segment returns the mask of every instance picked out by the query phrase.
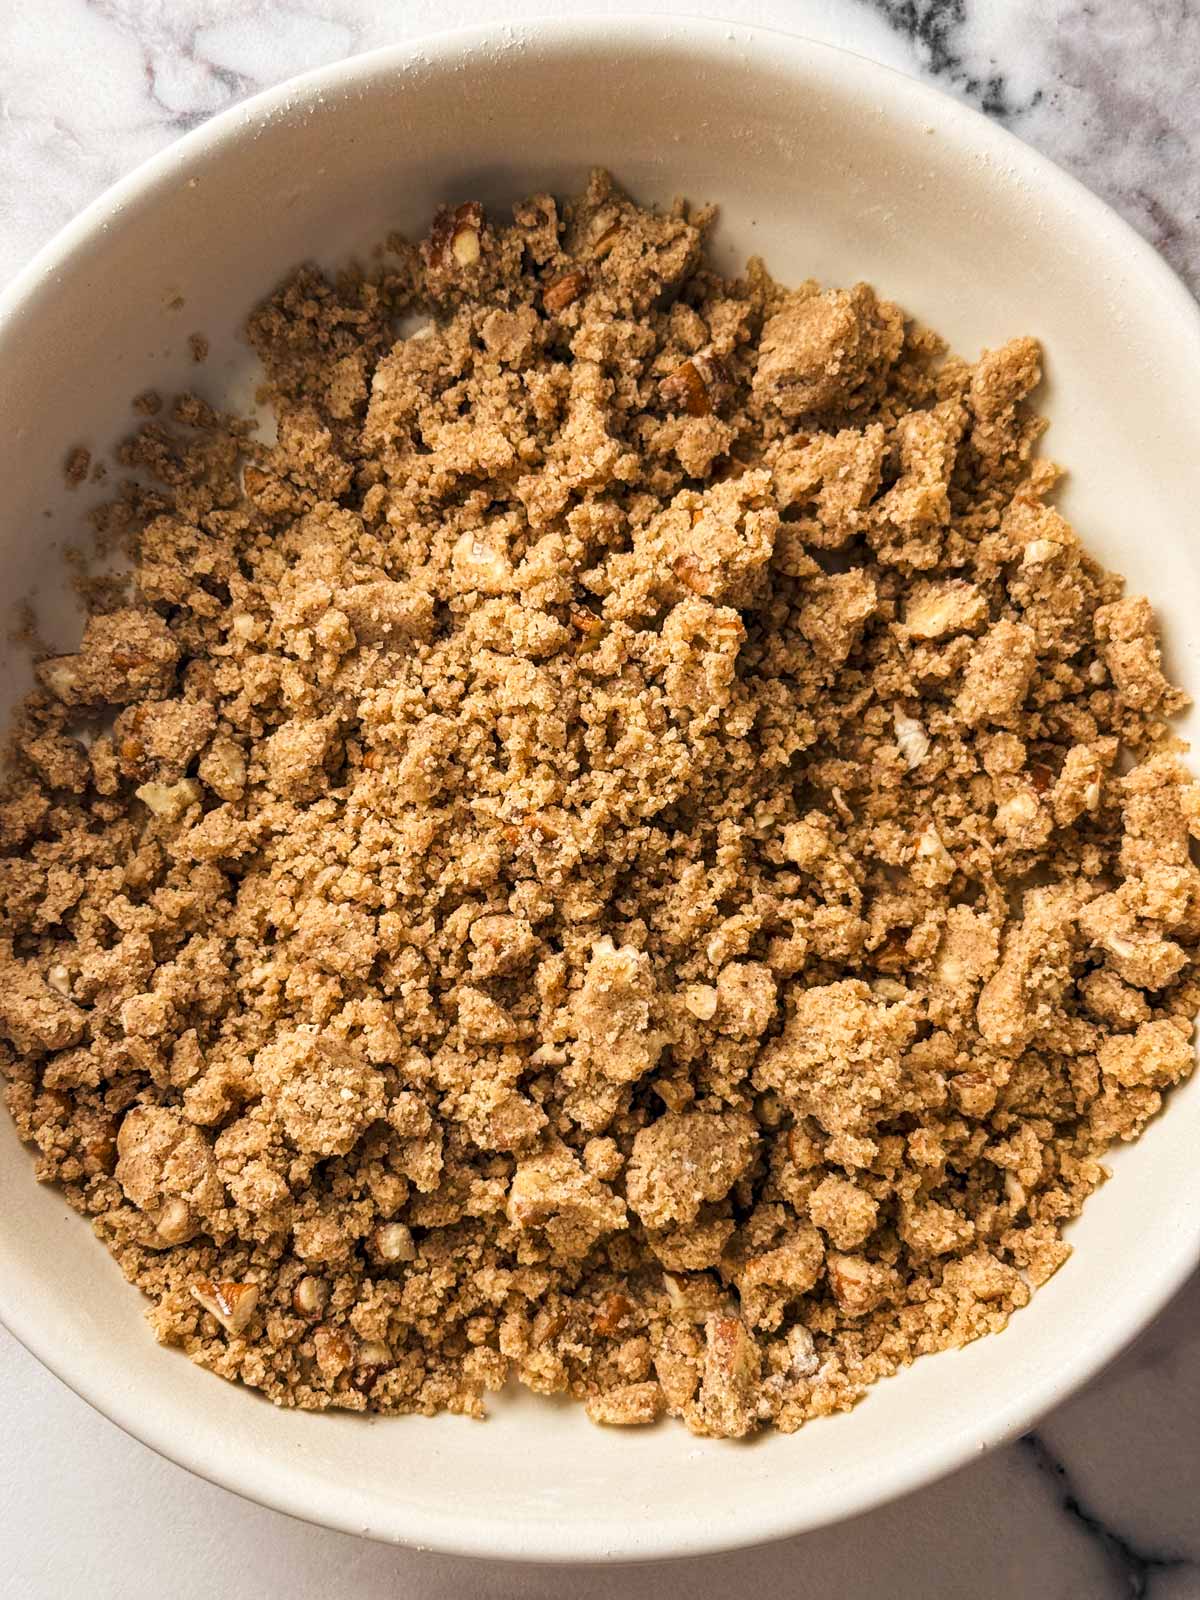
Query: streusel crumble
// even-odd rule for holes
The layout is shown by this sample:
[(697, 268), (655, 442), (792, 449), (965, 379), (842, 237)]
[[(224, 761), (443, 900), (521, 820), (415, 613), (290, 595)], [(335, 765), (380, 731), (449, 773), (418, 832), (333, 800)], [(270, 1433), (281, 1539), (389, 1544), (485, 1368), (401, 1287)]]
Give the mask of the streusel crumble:
[(273, 445), (196, 397), (147, 398), (123, 461), (138, 473), (96, 517), (101, 543), (132, 558), (129, 588), (100, 583), (79, 651), (42, 661), (13, 739), (15, 766), (0, 817), (0, 1017), (8, 1102), (22, 1134), (148, 1300), (158, 1338), (291, 1406), (476, 1413), (510, 1374), (541, 1392), (570, 1391), (600, 1423), (679, 1417), (694, 1431), (728, 1438), (842, 1409), (911, 1358), (998, 1330), (1067, 1256), (1061, 1229), (1102, 1179), (1105, 1148), (1136, 1136), (1192, 1062), (1200, 877), (1189, 856), (1200, 800), (1166, 726), (1184, 699), (1164, 678), (1150, 605), (1093, 562), (1048, 498), (1057, 470), (1036, 454), (1039, 346), (1022, 337), (967, 364), (868, 287), (783, 289), (756, 260), (732, 282), (705, 263), (706, 210), (641, 210), (600, 173), (574, 202), (534, 195), (503, 222), (472, 202), (441, 212), (419, 248), (398, 239), (370, 272), (300, 270), (248, 322), (279, 425)]

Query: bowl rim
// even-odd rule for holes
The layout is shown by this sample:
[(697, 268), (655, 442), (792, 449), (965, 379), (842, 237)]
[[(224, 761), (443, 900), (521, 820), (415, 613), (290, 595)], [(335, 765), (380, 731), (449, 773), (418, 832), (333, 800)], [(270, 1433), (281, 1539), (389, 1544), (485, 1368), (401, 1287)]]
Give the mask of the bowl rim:
[[(293, 76), (230, 107), (180, 136), (101, 193), (42, 246), (0, 292), (0, 332), (74, 252), (106, 230), (134, 200), (143, 206), (194, 164), (247, 137), (277, 113), (320, 94), (343, 91), (415, 60), (433, 70), (489, 46), (511, 47), (515, 39), (542, 56), (646, 47), (676, 51), (682, 59), (756, 46), (779, 67), (844, 80), (848, 62), (867, 92), (914, 117), (921, 112), (961, 145), (1002, 162), (1016, 183), (1036, 187), (1053, 207), (1068, 209), (1119, 253), (1175, 314), (1177, 342), (1188, 346), (1200, 371), (1200, 305), (1161, 254), (1110, 206), (1050, 158), (940, 88), (856, 51), (778, 28), (674, 11), (500, 20), (415, 35)], [(100, 1414), (161, 1457), (244, 1499), (320, 1527), (419, 1549), (484, 1560), (570, 1565), (679, 1559), (754, 1546), (832, 1525), (924, 1488), (1030, 1428), (1045, 1413), (1081, 1388), (1140, 1334), (1200, 1264), (1200, 1217), (1194, 1227), (1177, 1230), (1148, 1261), (1137, 1301), (1099, 1335), (1079, 1344), (1076, 1362), (1065, 1372), (1042, 1373), (1015, 1388), (1008, 1402), (950, 1432), (934, 1445), (916, 1448), (905, 1468), (866, 1476), (809, 1516), (782, 1496), (764, 1505), (740, 1507), (736, 1527), (712, 1519), (684, 1532), (674, 1523), (635, 1544), (585, 1536), (568, 1552), (541, 1534), (501, 1544), (500, 1523), (473, 1524), (447, 1515), (436, 1528), (397, 1501), (389, 1525), (366, 1527), (353, 1515), (353, 1497), (321, 1505), (319, 1489), (292, 1472), (265, 1473), (258, 1452), (231, 1461), (140, 1408), (134, 1387), (119, 1383), (110, 1363), (56, 1347), (52, 1331), (26, 1312), (19, 1289), (0, 1276), (0, 1323), (48, 1370)]]

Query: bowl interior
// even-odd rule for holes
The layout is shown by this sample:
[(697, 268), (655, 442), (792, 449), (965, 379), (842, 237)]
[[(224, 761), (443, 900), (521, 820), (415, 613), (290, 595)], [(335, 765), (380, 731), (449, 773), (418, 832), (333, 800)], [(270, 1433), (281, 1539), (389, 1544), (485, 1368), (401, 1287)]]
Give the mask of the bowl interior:
[[(1200, 693), (1200, 628), (1194, 618), (1200, 555), (1190, 536), (1200, 477), (1192, 430), (1200, 407), (1200, 322), (1182, 287), (1120, 221), (1046, 162), (934, 92), (838, 51), (740, 28), (660, 19), (496, 28), (360, 58), (263, 97), (193, 135), (90, 209), (1, 300), (0, 556), (7, 595), (33, 595), (45, 634), (66, 647), (78, 626), (56, 558), (100, 489), (64, 490), (61, 463), (71, 444), (107, 450), (135, 421), (127, 402), (139, 389), (192, 387), (219, 404), (249, 406), (255, 375), (238, 330), (245, 312), (299, 259), (336, 263), (398, 228), (416, 236), (439, 200), (477, 198), (497, 208), (538, 187), (568, 192), (603, 162), (641, 199), (668, 201), (678, 192), (721, 203), (714, 255), (726, 269), (759, 252), (781, 279), (870, 280), (969, 356), (1016, 333), (1036, 333), (1048, 348), (1049, 451), (1072, 469), (1060, 502), (1094, 552), (1151, 595), (1165, 621), (1174, 675)], [(281, 1412), (157, 1347), (116, 1267), (54, 1192), (37, 1188), (8, 1118), (0, 1119), (0, 1314), (78, 1392), (155, 1448), (235, 1490), (317, 1522), (425, 1546), (482, 1555), (577, 1560), (697, 1553), (807, 1529), (916, 1486), (1012, 1432), (1094, 1370), (1155, 1311), (1197, 1258), (1200, 1214), (1192, 1172), (1200, 1133), (1200, 1085), (1189, 1084), (1139, 1144), (1113, 1158), (1114, 1176), (1071, 1231), (1076, 1254), (1003, 1336), (927, 1362), (880, 1386), (854, 1414), (742, 1446), (696, 1441), (676, 1426), (622, 1432), (593, 1429), (571, 1404), (503, 1395), (486, 1427), (451, 1418), (374, 1421)], [(6, 645), (0, 687), (6, 707), (29, 681), (25, 654)], [(192, 365), (186, 340), (196, 330), (212, 340), (208, 363)]]

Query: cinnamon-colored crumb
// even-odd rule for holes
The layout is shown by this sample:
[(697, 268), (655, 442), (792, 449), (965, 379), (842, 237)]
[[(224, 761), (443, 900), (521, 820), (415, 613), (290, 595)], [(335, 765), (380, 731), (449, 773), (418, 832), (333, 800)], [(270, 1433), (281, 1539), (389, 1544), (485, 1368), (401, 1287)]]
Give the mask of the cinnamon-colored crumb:
[(86, 447), (78, 446), (71, 449), (66, 458), (63, 469), (65, 481), (68, 488), (73, 489), (78, 488), (87, 478), (91, 465), (91, 453)]
[[(45, 1180), (57, 1181), (145, 1294), (158, 1338), (287, 1405), (476, 1413), (511, 1373), (539, 1392), (569, 1391), (602, 1424), (680, 1417), (695, 1432), (731, 1437), (839, 1410), (912, 1358), (1000, 1329), (1067, 1255), (1062, 1228), (1101, 1180), (1106, 1147), (1137, 1135), (1190, 1065), (1200, 914), (1200, 793), (1171, 747), (1167, 720), (1184, 702), (1164, 677), (1150, 605), (1092, 562), (1047, 498), (1056, 471), (1036, 455), (1039, 347), (1022, 338), (966, 364), (868, 288), (783, 290), (756, 261), (731, 282), (705, 264), (707, 212), (639, 210), (602, 174), (571, 204), (534, 195), (505, 224), (471, 202), (438, 215), (427, 243), (331, 281), (304, 267), (249, 319), (278, 419), (275, 445), (191, 395), (143, 424), (122, 455), (141, 480), (96, 516), (101, 543), (133, 558), (129, 594), (101, 586), (79, 651), (45, 659), (13, 733), (13, 775), (0, 810), (0, 1020), (9, 1106)], [(427, 319), (398, 340), (396, 318)]]

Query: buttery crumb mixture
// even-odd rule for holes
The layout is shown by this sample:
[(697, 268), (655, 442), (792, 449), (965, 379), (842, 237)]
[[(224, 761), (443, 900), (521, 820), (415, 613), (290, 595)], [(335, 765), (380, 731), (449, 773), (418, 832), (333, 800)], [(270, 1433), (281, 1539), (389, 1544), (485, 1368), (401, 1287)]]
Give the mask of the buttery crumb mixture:
[(1057, 469), (1036, 455), (1039, 346), (1023, 337), (968, 364), (867, 287), (783, 289), (756, 260), (733, 282), (705, 265), (706, 210), (639, 210), (602, 173), (568, 206), (534, 195), (503, 221), (472, 202), (441, 213), (419, 248), (397, 239), (368, 273), (299, 271), (248, 322), (279, 425), (273, 445), (195, 397), (147, 397), (124, 463), (139, 472), (96, 517), (101, 546), (132, 557), (129, 586), (98, 582), (79, 653), (43, 660), (13, 737), (14, 771), (0, 815), (0, 1023), (8, 1103), (23, 1136), (148, 1300), (158, 1338), (290, 1406), (474, 1413), (511, 1374), (538, 1392), (570, 1392), (603, 1424), (680, 1417), (693, 1432), (730, 1438), (840, 1410), (910, 1359), (998, 1330), (1068, 1255), (1061, 1230), (1103, 1178), (1105, 1148), (1136, 1136), (1191, 1065), (1200, 933), (1200, 800), (1166, 724), (1185, 699), (1164, 677), (1151, 609), (1093, 562), (1047, 498)]

